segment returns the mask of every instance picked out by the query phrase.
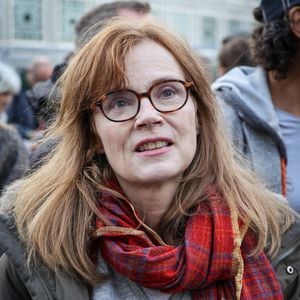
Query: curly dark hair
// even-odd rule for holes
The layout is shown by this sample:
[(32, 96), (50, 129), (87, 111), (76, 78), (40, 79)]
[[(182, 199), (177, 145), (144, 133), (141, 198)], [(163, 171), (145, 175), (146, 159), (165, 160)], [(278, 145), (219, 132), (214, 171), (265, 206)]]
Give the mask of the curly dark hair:
[[(289, 70), (295, 59), (299, 50), (299, 39), (293, 34), (288, 21), (283, 18), (283, 19), (276, 20), (269, 23), (264, 23), (255, 29), (252, 34), (252, 38), (254, 42), (253, 49), (254, 58), (258, 64), (262, 66), (267, 71), (274, 71), (276, 79), (285, 79)], [(263, 22), (262, 12), (260, 8), (256, 8), (253, 13), (255, 18), (259, 22)]]

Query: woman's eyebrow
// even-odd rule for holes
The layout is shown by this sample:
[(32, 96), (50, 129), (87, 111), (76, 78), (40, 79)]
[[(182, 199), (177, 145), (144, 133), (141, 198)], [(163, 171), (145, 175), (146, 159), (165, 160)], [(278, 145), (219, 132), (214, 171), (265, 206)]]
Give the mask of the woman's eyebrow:
[[(180, 80), (185, 81), (185, 78), (182, 78), (182, 76), (171, 76), (167, 75), (169, 76), (163, 76), (156, 79), (152, 80), (148, 86), (147, 86), (146, 90), (147, 90), (154, 85), (163, 81)], [(130, 87), (130, 84), (123, 89), (127, 89), (134, 90), (134, 89)]]
[(161, 77), (152, 81), (151, 85), (153, 85), (160, 82), (164, 81), (173, 80), (186, 80), (183, 78), (180, 77), (182, 76), (165, 76)]

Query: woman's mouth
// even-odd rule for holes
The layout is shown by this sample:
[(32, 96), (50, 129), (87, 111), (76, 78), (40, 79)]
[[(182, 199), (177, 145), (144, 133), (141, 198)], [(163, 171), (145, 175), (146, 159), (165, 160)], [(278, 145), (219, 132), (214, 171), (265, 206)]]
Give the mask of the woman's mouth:
[(159, 149), (170, 146), (172, 144), (165, 141), (158, 141), (154, 142), (151, 142), (145, 143), (139, 146), (136, 150), (138, 152), (142, 152), (152, 150)]

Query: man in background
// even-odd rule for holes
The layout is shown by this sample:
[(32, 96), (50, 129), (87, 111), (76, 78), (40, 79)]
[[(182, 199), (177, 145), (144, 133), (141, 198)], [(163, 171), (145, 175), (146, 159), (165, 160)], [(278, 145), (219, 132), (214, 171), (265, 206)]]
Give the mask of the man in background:
[(113, 1), (115, 2), (105, 3), (100, 5), (93, 8), (81, 17), (75, 26), (75, 45), (76, 49), (81, 48), (85, 44), (98, 32), (99, 32), (106, 21), (114, 17), (119, 17), (127, 19), (134, 22), (139, 22), (143, 20), (151, 18), (150, 11), (150, 6), (147, 2), (133, 1)]
[(218, 67), (218, 74), (220, 77), (235, 67), (240, 66), (254, 66), (256, 65), (251, 52), (250, 47), (249, 37), (245, 36), (237, 36), (239, 35), (225, 39), (219, 52), (218, 59), (219, 66)]
[(26, 73), (26, 79), (28, 83), (30, 86), (34, 86), (36, 83), (47, 80), (50, 78), (53, 71), (53, 68), (50, 59), (46, 56), (37, 56), (39, 57), (35, 57), (28, 69)]

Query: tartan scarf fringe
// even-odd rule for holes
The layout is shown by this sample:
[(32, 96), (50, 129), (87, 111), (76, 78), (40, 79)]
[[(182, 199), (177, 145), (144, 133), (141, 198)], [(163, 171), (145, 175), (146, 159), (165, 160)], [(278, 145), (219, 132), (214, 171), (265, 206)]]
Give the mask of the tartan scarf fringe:
[(251, 300), (255, 299), (276, 300), (283, 299), (281, 288), (269, 261), (263, 252), (257, 257), (249, 256), (256, 244), (254, 234), (239, 226), (237, 213), (229, 208), (226, 202), (215, 192), (209, 194), (207, 201), (201, 202), (196, 213), (187, 220), (184, 241), (181, 245), (173, 246), (165, 244), (156, 233), (143, 224), (133, 206), (128, 200), (118, 198), (107, 192), (103, 192), (99, 204), (99, 210), (109, 222), (108, 224), (98, 219), (96, 223), (95, 237), (100, 238), (99, 246), (103, 259), (115, 270), (136, 283), (148, 288), (157, 289), (164, 292), (173, 294), (188, 290), (192, 292), (192, 299), (234, 299)]

